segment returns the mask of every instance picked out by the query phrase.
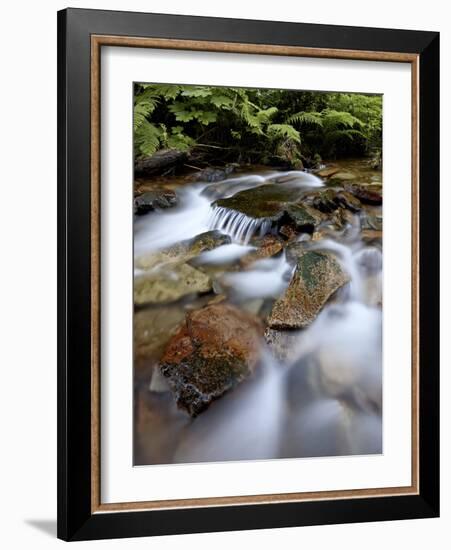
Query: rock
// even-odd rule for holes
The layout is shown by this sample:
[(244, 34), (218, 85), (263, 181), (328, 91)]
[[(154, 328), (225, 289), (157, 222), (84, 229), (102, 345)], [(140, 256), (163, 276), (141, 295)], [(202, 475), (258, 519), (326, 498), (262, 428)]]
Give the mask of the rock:
[(275, 221), (280, 220), (285, 213), (286, 207), (290, 204), (297, 203), (302, 197), (303, 193), (302, 189), (285, 184), (268, 184), (258, 187), (241, 191), (228, 198), (218, 199), (212, 205), (233, 210), (244, 214), (250, 218), (257, 219), (264, 218), (268, 220)]
[(285, 250), (286, 256), (287, 261), (292, 264), (297, 263), (298, 259), (306, 252), (306, 247), (304, 242), (295, 241), (295, 242), (290, 243), (286, 246)]
[(330, 297), (340, 288), (348, 282), (349, 278), (333, 255), (329, 252), (307, 251), (298, 258), (296, 270), (284, 295), (276, 301), (267, 322), (271, 328), (284, 329), (303, 328), (309, 325), (317, 316)]
[(253, 245), (258, 247), (257, 249), (247, 254), (241, 258), (240, 263), (245, 269), (258, 260), (265, 258), (271, 257), (279, 253), (283, 248), (283, 244), (276, 236), (268, 234), (261, 238), (256, 238), (251, 241)]
[(164, 209), (176, 205), (178, 200), (175, 191), (168, 189), (156, 189), (154, 190), (148, 191), (138, 196), (134, 200), (134, 212), (138, 215), (142, 215), (157, 209)]
[(318, 170), (316, 173), (318, 176), (324, 178), (328, 178), (340, 171), (340, 168), (332, 166), (331, 166)]
[(313, 207), (321, 212), (326, 213), (330, 213), (336, 210), (338, 206), (337, 199), (337, 191), (329, 187), (328, 189), (312, 193), (306, 197), (306, 203), (309, 204), (310, 202)]
[(311, 241), (316, 242), (324, 239), (328, 237), (329, 235), (329, 233), (327, 231), (319, 230), (313, 233)]
[(347, 184), (344, 189), (356, 197), (362, 202), (367, 204), (371, 204), (378, 205), (382, 204), (382, 185), (375, 184), (365, 185), (351, 184)]
[(216, 182), (223, 180), (234, 171), (237, 165), (233, 164), (229, 164), (225, 168), (221, 168), (209, 167), (201, 170), (195, 174), (193, 179), (196, 181), (211, 182), (211, 183)]
[(339, 191), (336, 196), (336, 202), (341, 206), (353, 212), (357, 212), (361, 210), (362, 206), (360, 200), (356, 197), (350, 193), (346, 191)]
[(363, 229), (365, 230), (362, 230), (360, 235), (363, 242), (367, 244), (377, 244), (381, 247), (382, 242), (383, 232), (382, 231), (367, 229)]
[(261, 348), (260, 339), (263, 332), (262, 322), (256, 317), (229, 304), (216, 304), (188, 313), (184, 323), (178, 332), (171, 340), (160, 362), (161, 372), (167, 379), (179, 408), (184, 409), (193, 417), (205, 410), (211, 403), (233, 388), (253, 373), (259, 361)]
[(357, 176), (351, 172), (341, 171), (337, 171), (334, 175), (334, 179), (336, 179), (342, 181), (347, 181), (356, 179)]
[(294, 225), (288, 224), (284, 224), (279, 228), (278, 233), (283, 236), (283, 237), (289, 241), (293, 240), (297, 235), (296, 229), (295, 229)]
[(305, 203), (314, 207), (318, 213), (330, 214), (334, 212), (339, 208), (344, 208), (354, 213), (360, 211), (362, 207), (360, 200), (351, 193), (339, 188), (327, 188), (327, 189), (311, 193), (305, 197)]
[(383, 220), (382, 213), (378, 212), (374, 212), (366, 210), (362, 210), (360, 215), (361, 229), (371, 229), (381, 231), (383, 226)]
[(134, 288), (134, 303), (137, 305), (167, 303), (175, 301), (186, 295), (197, 293), (202, 293), (209, 292), (212, 288), (212, 284), (210, 278), (203, 272), (185, 263), (163, 266), (135, 279)]
[(179, 306), (171, 305), (164, 305), (134, 311), (133, 322), (134, 354), (135, 362), (158, 360), (163, 352), (169, 340), (177, 331), (185, 316), (185, 312)]
[(298, 230), (312, 233), (315, 228), (319, 225), (324, 218), (323, 214), (310, 206), (303, 204), (291, 204), (286, 207), (285, 214), (292, 221)]
[(222, 233), (220, 231), (214, 230), (197, 235), (195, 238), (183, 241), (165, 249), (154, 252), (140, 257), (135, 260), (135, 267), (145, 270), (149, 270), (163, 265), (177, 263), (184, 263), (196, 257), (202, 252), (211, 250), (224, 244), (228, 244), (232, 241), (229, 236)]

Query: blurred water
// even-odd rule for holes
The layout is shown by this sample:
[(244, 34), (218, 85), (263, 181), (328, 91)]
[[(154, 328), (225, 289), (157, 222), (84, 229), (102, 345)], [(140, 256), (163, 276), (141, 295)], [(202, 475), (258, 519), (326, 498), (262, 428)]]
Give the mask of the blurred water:
[[(304, 242), (307, 248), (325, 250), (333, 253), (351, 280), (321, 312), (311, 326), (304, 330), (282, 331), (285, 342), (284, 359), (275, 359), (263, 340), (261, 364), (257, 375), (217, 401), (180, 431), (180, 420), (173, 421), (174, 452), (166, 457), (165, 462), (195, 462), (290, 457), (332, 456), (382, 453), (382, 252), (376, 247), (365, 245), (360, 236), (360, 226), (357, 217), (350, 226), (317, 242)], [(175, 208), (139, 218), (135, 230), (135, 257), (186, 239), (215, 227), (232, 236), (232, 243), (204, 253), (195, 261), (196, 265), (217, 266), (235, 262), (255, 248), (247, 244), (255, 233), (269, 231), (269, 226), (217, 209), (213, 213), (210, 204), (216, 198), (229, 196), (240, 190), (287, 178), (290, 185), (317, 187), (324, 184), (315, 175), (292, 171), (240, 176), (215, 184), (199, 183), (187, 186), (179, 193), (179, 205)], [(244, 307), (250, 300), (259, 303), (279, 297), (288, 286), (294, 267), (287, 260), (284, 252), (275, 257), (254, 262), (249, 268), (224, 272), (218, 279), (231, 301)], [(172, 425), (169, 421), (157, 429), (163, 430), (166, 438), (170, 437)], [(171, 403), (169, 418), (179, 419), (182, 414)], [(159, 438), (156, 431), (148, 436)]]

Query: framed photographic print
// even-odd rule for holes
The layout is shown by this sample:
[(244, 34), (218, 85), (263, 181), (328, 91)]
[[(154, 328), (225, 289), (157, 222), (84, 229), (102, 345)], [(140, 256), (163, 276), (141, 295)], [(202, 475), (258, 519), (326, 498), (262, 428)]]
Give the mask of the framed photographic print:
[(58, 13), (59, 355), (58, 386), (58, 537), (74, 540), (432, 517), (439, 514), (438, 206), (439, 196), (439, 34), (431, 32), (70, 9)]

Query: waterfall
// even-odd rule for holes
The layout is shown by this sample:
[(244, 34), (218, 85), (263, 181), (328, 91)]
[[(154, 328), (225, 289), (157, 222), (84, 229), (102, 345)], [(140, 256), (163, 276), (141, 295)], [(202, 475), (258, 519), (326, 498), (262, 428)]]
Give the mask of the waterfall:
[(216, 206), (213, 210), (209, 224), (210, 229), (217, 229), (229, 235), (234, 241), (245, 244), (248, 244), (251, 238), (258, 232), (259, 235), (264, 235), (270, 231), (272, 223), (271, 219), (263, 218), (252, 218), (234, 210)]

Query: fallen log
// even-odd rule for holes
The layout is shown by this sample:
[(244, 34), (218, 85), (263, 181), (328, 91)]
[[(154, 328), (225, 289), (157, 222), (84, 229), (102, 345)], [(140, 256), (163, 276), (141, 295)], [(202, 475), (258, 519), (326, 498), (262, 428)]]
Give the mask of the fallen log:
[(135, 162), (135, 175), (158, 175), (170, 170), (183, 163), (188, 159), (188, 153), (184, 151), (180, 151), (175, 149), (163, 149), (148, 157), (137, 159)]

